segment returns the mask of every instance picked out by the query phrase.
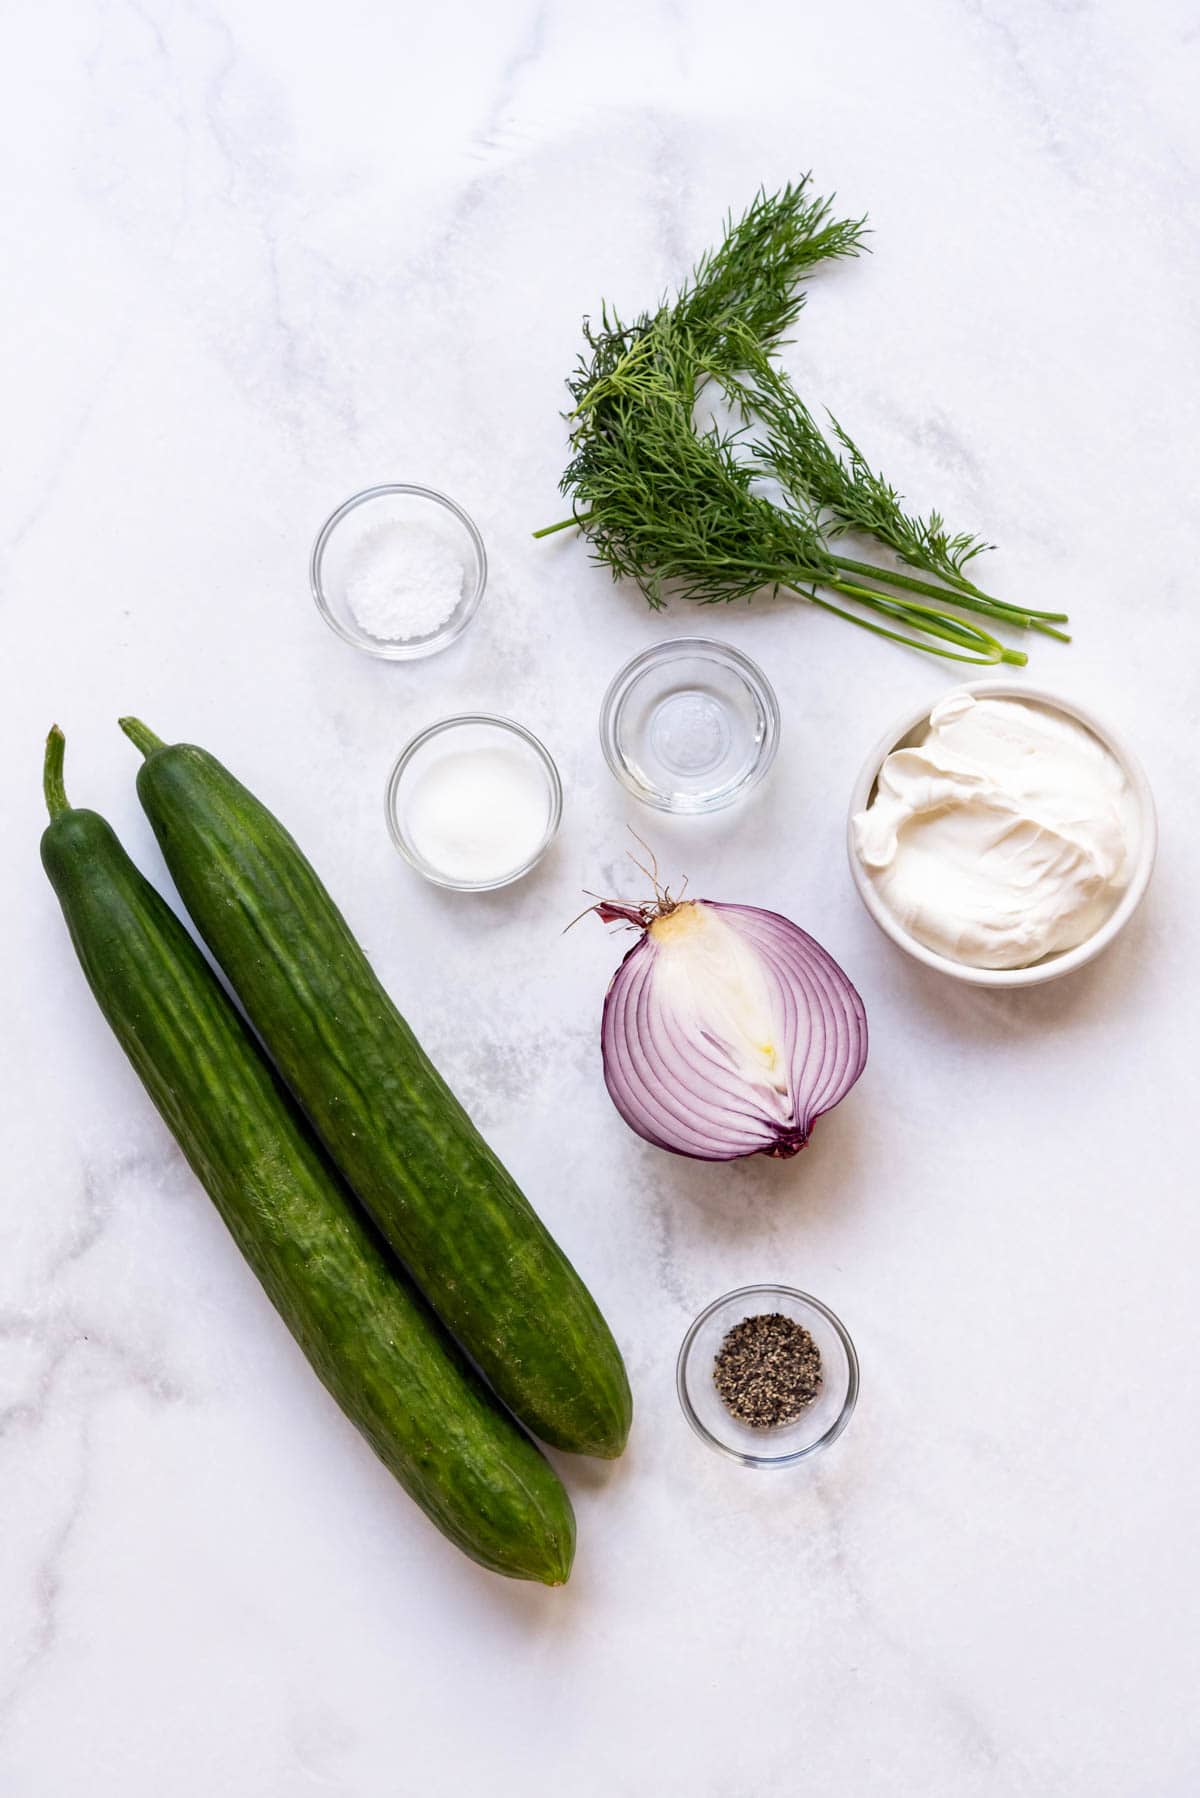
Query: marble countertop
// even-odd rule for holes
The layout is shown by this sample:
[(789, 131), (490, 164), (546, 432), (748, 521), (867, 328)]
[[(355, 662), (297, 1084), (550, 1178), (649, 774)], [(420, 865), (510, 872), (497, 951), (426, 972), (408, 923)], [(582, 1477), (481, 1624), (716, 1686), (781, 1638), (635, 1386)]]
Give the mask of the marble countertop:
[[(607, 5), (129, 4), (83, 1), (10, 11), (0, 131), (9, 246), (0, 309), (7, 452), (1, 502), (8, 870), (3, 909), (5, 1196), (0, 1212), (0, 1788), (7, 1798), (383, 1798), (383, 1794), (909, 1798), (1188, 1798), (1200, 1788), (1196, 1275), (1200, 1230), (1193, 1198), (1199, 852), (1188, 825), (1200, 722), (1197, 36), (1191, 7), (944, 0), (804, 10), (778, 0)], [(628, 1356), (638, 1420), (622, 1463), (565, 1467), (580, 1521), (576, 1574), (564, 1592), (513, 1586), (476, 1569), (433, 1533), (312, 1379), (120, 1055), (85, 988), (37, 861), (40, 744), (52, 718), (66, 729), (71, 795), (104, 811), (152, 879), (163, 881), (117, 714), (213, 748), (283, 816), (324, 872), (409, 1019), (596, 1291)], [(565, 537), (535, 545), (530, 530), (560, 515), (563, 379), (602, 294), (635, 309), (673, 282), (752, 193), (808, 169), (874, 226), (873, 255), (818, 277), (789, 362), (914, 499), (996, 539), (991, 585), (1073, 613), (1073, 645), (1037, 644), (1029, 675), (1093, 707), (1138, 747), (1159, 800), (1163, 846), (1148, 902), (1114, 949), (1070, 981), (1017, 995), (961, 989), (899, 956), (861, 910), (843, 861), (844, 804), (861, 758), (892, 716), (949, 686), (953, 671), (789, 602), (654, 617)], [(843, 961), (865, 996), (874, 1036), (866, 1076), (796, 1161), (711, 1168), (660, 1155), (625, 1131), (599, 1080), (599, 1001), (621, 946), (595, 925), (560, 934), (583, 888), (634, 891), (627, 822), (703, 895), (772, 906), (800, 920)], [(674, 1352), (694, 1312), (730, 1286), (776, 1277), (815, 1292), (843, 1315), (862, 1355), (862, 1397), (850, 1430), (817, 1464), (773, 1477), (726, 1465), (687, 1432), (673, 1393)], [(603, 767), (593, 722), (607, 678), (639, 647), (701, 627), (767, 666), (785, 717), (775, 772), (747, 805), (702, 823), (639, 817)], [(568, 798), (561, 840), (535, 877), (487, 898), (440, 894), (409, 875), (383, 829), (382, 784), (406, 736), (446, 711), (481, 706), (520, 716), (559, 758)], [(479, 519), (493, 572), (474, 628), (446, 655), (409, 667), (366, 660), (324, 629), (306, 593), (306, 553), (323, 514), (355, 488), (393, 478), (448, 489)]]

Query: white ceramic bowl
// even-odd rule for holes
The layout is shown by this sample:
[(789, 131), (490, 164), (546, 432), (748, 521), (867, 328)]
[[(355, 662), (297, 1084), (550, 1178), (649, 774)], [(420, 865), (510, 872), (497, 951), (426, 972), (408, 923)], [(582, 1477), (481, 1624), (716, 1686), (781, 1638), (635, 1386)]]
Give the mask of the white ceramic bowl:
[(891, 752), (908, 744), (926, 724), (936, 700), (908, 712), (882, 737), (865, 762), (852, 790), (847, 825), (847, 844), (852, 877), (864, 905), (887, 936), (913, 958), (961, 982), (994, 988), (1027, 987), (1056, 979), (1090, 962), (1110, 944), (1137, 909), (1149, 882), (1157, 851), (1157, 818), (1152, 794), (1142, 767), (1127, 746), (1085, 708), (1044, 689), (1014, 680), (997, 679), (966, 683), (953, 691), (965, 690), (982, 697), (1001, 697), (1022, 700), (1056, 710), (1085, 727), (1105, 746), (1124, 770), (1137, 804), (1141, 829), (1134, 868), (1129, 882), (1110, 916), (1092, 935), (1073, 948), (1050, 955), (1029, 966), (1011, 969), (979, 968), (943, 957), (912, 936), (888, 909), (858, 856), (852, 819), (870, 803), (882, 764)]

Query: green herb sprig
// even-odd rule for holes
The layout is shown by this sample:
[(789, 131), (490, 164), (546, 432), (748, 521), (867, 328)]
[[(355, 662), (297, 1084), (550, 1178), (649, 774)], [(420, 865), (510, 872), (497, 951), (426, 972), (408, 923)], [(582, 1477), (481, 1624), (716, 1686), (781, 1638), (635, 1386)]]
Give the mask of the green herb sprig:
[[(572, 456), (560, 485), (575, 504), (572, 517), (535, 533), (539, 537), (578, 524), (614, 578), (630, 577), (657, 608), (671, 590), (701, 604), (746, 599), (764, 589), (792, 591), (874, 633), (958, 662), (1023, 664), (1028, 658), (961, 613), (1058, 637), (1066, 614), (1015, 607), (978, 589), (965, 570), (988, 545), (973, 535), (949, 532), (940, 514), (907, 514), (901, 496), (872, 466), (835, 418), (828, 438), (772, 354), (804, 306), (803, 277), (822, 262), (859, 254), (866, 220), (835, 220), (832, 199), (811, 196), (807, 177), (771, 196), (761, 191), (741, 219), (728, 221), (721, 246), (703, 257), (675, 297), (626, 324), (605, 304), (597, 326), (583, 325), (587, 348), (569, 382)], [(840, 540), (849, 532), (875, 539), (917, 573), (842, 556)], [(698, 424), (696, 403), (710, 383), (722, 394), (739, 422)]]

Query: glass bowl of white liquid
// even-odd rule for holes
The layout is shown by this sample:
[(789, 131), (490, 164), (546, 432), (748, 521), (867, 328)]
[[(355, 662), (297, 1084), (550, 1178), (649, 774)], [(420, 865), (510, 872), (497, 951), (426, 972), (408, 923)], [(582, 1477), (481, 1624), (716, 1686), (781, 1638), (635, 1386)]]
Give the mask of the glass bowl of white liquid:
[(557, 767), (542, 742), (523, 726), (508, 718), (484, 714), (461, 714), (437, 722), (416, 735), (400, 754), (388, 781), (385, 807), (389, 830), (397, 849), (417, 872), (436, 885), (461, 891), (490, 891), (504, 886), (530, 872), (547, 850), (561, 822), (563, 794)]
[(655, 809), (678, 813), (707, 813), (734, 803), (762, 779), (772, 764), (778, 747), (780, 715), (775, 692), (759, 667), (736, 649), (708, 638), (684, 637), (661, 643), (635, 657), (617, 674), (603, 700), (600, 721), (601, 745), (610, 770), (636, 798)]

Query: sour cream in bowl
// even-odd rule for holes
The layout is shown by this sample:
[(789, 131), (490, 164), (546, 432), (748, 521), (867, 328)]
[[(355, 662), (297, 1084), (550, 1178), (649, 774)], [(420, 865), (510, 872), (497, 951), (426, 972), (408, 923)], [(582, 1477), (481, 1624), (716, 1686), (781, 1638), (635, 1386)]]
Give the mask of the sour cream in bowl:
[(961, 687), (891, 731), (864, 765), (850, 803), (849, 855), (856, 886), (875, 920), (907, 953), (963, 981), (994, 986), (1036, 985), (1088, 962), (1112, 940), (1142, 899), (1153, 866), (1157, 835), (1153, 800), (1142, 770), (1128, 750), (1082, 708), (1039, 689), (1000, 680)]

